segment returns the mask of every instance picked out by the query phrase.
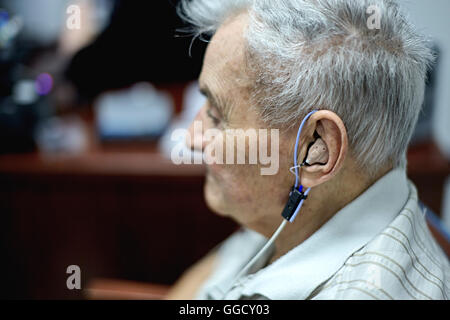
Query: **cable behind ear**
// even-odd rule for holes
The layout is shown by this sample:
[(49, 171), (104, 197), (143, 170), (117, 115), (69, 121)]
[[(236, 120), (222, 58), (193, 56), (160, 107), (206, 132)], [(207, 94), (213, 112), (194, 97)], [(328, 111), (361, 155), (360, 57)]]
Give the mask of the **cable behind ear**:
[(297, 133), (296, 142), (294, 152), (294, 167), (290, 168), (295, 170), (295, 183), (290, 192), (288, 201), (282, 213), (283, 218), (292, 223), (296, 217), (299, 211), (303, 204), (304, 200), (306, 200), (308, 194), (311, 188), (307, 188), (306, 191), (303, 191), (303, 187), (301, 184), (299, 187), (299, 179), (298, 170), (301, 165), (297, 164), (298, 153), (298, 149), (300, 140), (301, 133), (304, 125), (311, 115), (318, 111), (317, 110), (313, 110), (306, 115), (302, 121), (300, 125), (299, 129)]

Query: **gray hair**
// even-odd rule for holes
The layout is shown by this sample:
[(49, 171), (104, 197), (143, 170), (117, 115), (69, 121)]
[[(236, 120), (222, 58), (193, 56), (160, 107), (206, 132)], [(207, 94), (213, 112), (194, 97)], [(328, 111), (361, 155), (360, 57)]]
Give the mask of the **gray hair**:
[[(406, 150), (415, 126), (423, 102), (426, 72), (433, 60), (433, 55), (425, 39), (418, 34), (402, 14), (396, 2), (388, 0), (183, 0), (179, 7), (179, 14), (192, 25), (196, 35), (205, 34), (212, 35), (227, 18), (246, 10), (250, 17), (248, 26), (245, 31), (247, 64), (256, 80), (252, 95), (262, 117), (269, 125), (289, 127), (301, 120), (306, 113), (314, 109), (325, 109), (333, 111), (341, 117), (347, 129), (351, 151), (361, 166), (373, 174), (388, 163), (396, 167), (406, 165)], [(376, 6), (381, 18), (379, 29), (368, 28), (368, 6)]]

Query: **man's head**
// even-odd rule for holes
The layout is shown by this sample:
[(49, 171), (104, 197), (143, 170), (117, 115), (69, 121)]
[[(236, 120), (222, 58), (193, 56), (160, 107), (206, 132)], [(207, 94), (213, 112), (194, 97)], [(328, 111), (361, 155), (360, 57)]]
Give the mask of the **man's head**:
[[(433, 57), (423, 41), (413, 30), (400, 13), (395, 3), (387, 0), (366, 1), (362, 0), (238, 0), (218, 1), (195, 0), (182, 2), (180, 12), (195, 27), (197, 32), (212, 35), (199, 81), (201, 89), (209, 99), (197, 117), (206, 129), (213, 127), (223, 131), (228, 128), (280, 128), (279, 147), (279, 172), (272, 176), (262, 176), (257, 165), (209, 165), (205, 191), (206, 199), (212, 209), (220, 213), (231, 216), (241, 223), (263, 231), (265, 224), (273, 226), (276, 222), (295, 178), (290, 173), (298, 124), (309, 111), (319, 109), (308, 121), (302, 133), (299, 155), (299, 163), (304, 160), (311, 145), (322, 147), (312, 150), (319, 161), (301, 169), (301, 184), (314, 188), (337, 206), (346, 205), (333, 197), (347, 198), (355, 197), (377, 178), (393, 167), (405, 166), (405, 153), (422, 104), (426, 70)], [(369, 20), (372, 14), (378, 14), (380, 23), (373, 28)], [(310, 206), (321, 206), (318, 196), (311, 195)], [(327, 156), (319, 153), (323, 148)]]

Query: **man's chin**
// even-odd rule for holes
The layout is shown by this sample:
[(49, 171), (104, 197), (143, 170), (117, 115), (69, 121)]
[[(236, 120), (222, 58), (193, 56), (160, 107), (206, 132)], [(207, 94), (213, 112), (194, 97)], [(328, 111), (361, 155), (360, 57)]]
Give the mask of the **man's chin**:
[(204, 195), (206, 203), (209, 209), (215, 213), (222, 216), (227, 216), (225, 208), (225, 204), (222, 192), (219, 188), (215, 183), (215, 181), (211, 181), (211, 179), (207, 174), (207, 176), (204, 188)]

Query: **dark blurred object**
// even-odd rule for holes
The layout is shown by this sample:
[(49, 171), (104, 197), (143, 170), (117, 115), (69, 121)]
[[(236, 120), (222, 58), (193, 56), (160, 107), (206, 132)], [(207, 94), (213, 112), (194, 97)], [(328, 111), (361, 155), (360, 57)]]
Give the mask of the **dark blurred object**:
[(36, 53), (37, 45), (22, 40), (23, 20), (21, 16), (2, 8), (4, 1), (0, 1), (0, 154), (32, 151), (35, 147), (34, 130), (39, 121), (51, 113), (51, 107), (46, 95), (51, 91), (53, 84), (53, 78), (47, 73), (36, 74), (24, 65)]
[[(110, 7), (114, 4), (114, 0), (94, 0), (79, 2), (79, 6), (83, 23), (80, 30), (69, 30), (66, 23), (68, 15), (67, 9), (72, 2), (68, 0), (55, 1), (51, 0), (18, 0), (12, 1), (0, 0), (0, 154), (34, 151), (36, 144), (36, 129), (47, 123), (47, 119), (60, 111), (66, 111), (76, 103), (76, 94), (72, 87), (64, 78), (63, 73), (70, 58), (71, 54), (87, 43), (99, 33), (107, 23), (109, 19)], [(46, 137), (58, 135), (62, 130), (52, 133), (47, 129)]]
[(201, 66), (206, 43), (196, 40), (192, 46), (191, 57), (189, 55), (189, 48), (193, 38), (175, 31), (184, 25), (176, 13), (176, 0), (163, 0), (161, 1), (118, 1), (115, 7), (110, 24), (94, 43), (83, 49), (75, 55), (67, 71), (67, 76), (75, 85), (83, 97), (90, 99), (94, 97), (105, 90), (121, 88), (136, 82), (145, 81), (155, 83), (182, 82), (198, 78)]
[(435, 99), (436, 78), (439, 66), (438, 64), (439, 60), (439, 48), (435, 45), (433, 48), (433, 52), (436, 58), (434, 65), (428, 70), (427, 74), (427, 78), (425, 90), (424, 100), (417, 124), (412, 139), (411, 144), (416, 144), (430, 139), (432, 132), (432, 121)]
[(12, 96), (0, 98), (0, 154), (4, 153), (19, 152), (26, 152), (34, 150), (35, 146), (35, 142), (34, 137), (35, 129), (39, 122), (51, 114), (51, 108), (45, 96), (39, 96), (35, 91), (36, 82), (32, 80), (20, 80), (14, 84)]
[(17, 43), (18, 37), (22, 27), (22, 23), (20, 18), (12, 15), (9, 11), (2, 9), (0, 1), (0, 97), (4, 97), (11, 94), (14, 76), (17, 73), (16, 68), (17, 64), (21, 61), (25, 50), (20, 49)]

